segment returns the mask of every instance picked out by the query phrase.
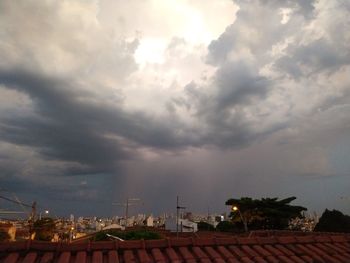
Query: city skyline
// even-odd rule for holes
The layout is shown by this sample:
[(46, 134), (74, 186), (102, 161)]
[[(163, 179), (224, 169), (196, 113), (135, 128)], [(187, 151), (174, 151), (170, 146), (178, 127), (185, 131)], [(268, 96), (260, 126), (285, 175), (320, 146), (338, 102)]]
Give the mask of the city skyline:
[(110, 0), (66, 1), (17, 1), (5, 0), (0, 2), (0, 191), (14, 192), (25, 203), (37, 201), (42, 210), (49, 209), (61, 216), (70, 214), (111, 216), (122, 209), (111, 204), (135, 197), (145, 202), (139, 212), (157, 213), (174, 211), (177, 195), (190, 211), (205, 212), (208, 207), (214, 212), (228, 211), (224, 202), (230, 198), (251, 197), (298, 197), (294, 202), (320, 214), (327, 208), (350, 214), (350, 105), (350, 35), (348, 31), (350, 4), (345, 1), (237, 0), (152, 0), (114, 1)]

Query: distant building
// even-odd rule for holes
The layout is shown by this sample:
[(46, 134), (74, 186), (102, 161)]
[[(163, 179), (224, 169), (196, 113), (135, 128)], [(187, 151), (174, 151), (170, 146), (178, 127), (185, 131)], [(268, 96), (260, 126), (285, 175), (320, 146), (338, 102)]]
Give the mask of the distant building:
[(187, 219), (178, 219), (178, 228), (176, 225), (176, 217), (170, 217), (172, 218), (167, 218), (165, 222), (165, 228), (166, 230), (175, 231), (178, 229), (179, 232), (197, 232), (198, 230), (198, 228), (197, 223), (191, 221)]
[(10, 239), (10, 241), (15, 241), (16, 237), (16, 228), (12, 223), (8, 223), (4, 222), (5, 223), (0, 223), (0, 231), (3, 232), (7, 233), (9, 235)]
[(155, 226), (154, 225), (154, 220), (153, 216), (148, 216), (146, 220), (146, 226), (151, 227)]

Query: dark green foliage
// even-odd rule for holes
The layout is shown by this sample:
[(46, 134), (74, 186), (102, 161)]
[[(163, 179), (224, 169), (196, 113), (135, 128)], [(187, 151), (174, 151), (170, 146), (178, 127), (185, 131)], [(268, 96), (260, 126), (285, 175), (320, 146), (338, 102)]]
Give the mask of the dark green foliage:
[(0, 241), (6, 241), (10, 240), (10, 237), (8, 233), (4, 231), (0, 231)]
[(346, 215), (345, 215), (339, 211), (335, 210), (329, 211), (331, 210), (326, 209), (323, 213), (319, 221), (314, 230), (314, 231), (321, 232), (350, 232), (350, 216)]
[[(247, 222), (249, 229), (287, 229), (290, 219), (297, 217), (302, 217), (302, 211), (306, 211), (307, 209), (303, 207), (290, 205), (289, 203), (296, 199), (296, 197), (290, 197), (285, 199), (279, 200), (276, 198), (271, 198), (253, 199), (248, 197), (244, 197), (239, 199), (230, 199), (226, 201), (226, 205), (234, 206), (238, 207), (242, 215), (243, 219)], [(238, 211), (231, 212), (232, 221), (236, 223), (241, 223), (241, 219)]]
[(200, 221), (202, 222), (200, 222), (197, 224), (198, 230), (203, 231), (213, 231), (215, 230), (214, 226), (206, 222)]
[(223, 221), (219, 223), (216, 227), (217, 230), (223, 232), (236, 232), (238, 230), (236, 225), (230, 221)]
[(56, 226), (55, 221), (51, 218), (43, 218), (34, 222), (33, 229), (35, 233), (35, 240), (50, 241), (51, 241), (54, 236), (54, 234), (56, 230)]
[(161, 239), (161, 237), (158, 233), (145, 230), (133, 231), (123, 232), (119, 230), (115, 230), (111, 229), (112, 230), (102, 231), (98, 232), (92, 239), (94, 241), (101, 241), (114, 239), (106, 235), (109, 234), (120, 238), (124, 240), (142, 240), (140, 239), (148, 240)]

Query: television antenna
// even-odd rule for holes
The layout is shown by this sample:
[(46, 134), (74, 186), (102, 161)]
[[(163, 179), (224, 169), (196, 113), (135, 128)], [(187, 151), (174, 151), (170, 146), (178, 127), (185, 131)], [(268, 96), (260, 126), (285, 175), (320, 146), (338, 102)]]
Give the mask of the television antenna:
[(178, 233), (178, 227), (179, 217), (179, 213), (181, 209), (186, 209), (186, 207), (182, 206), (179, 205), (179, 196), (177, 196), (177, 204), (176, 208), (177, 212), (176, 219), (176, 228), (177, 238), (179, 234)]
[[(125, 207), (125, 227), (127, 227), (127, 223), (129, 210), (129, 206), (139, 205), (141, 201), (141, 199), (139, 198), (127, 198), (125, 203), (112, 203), (112, 205), (121, 206), (121, 207)], [(143, 205), (143, 203), (140, 204)]]

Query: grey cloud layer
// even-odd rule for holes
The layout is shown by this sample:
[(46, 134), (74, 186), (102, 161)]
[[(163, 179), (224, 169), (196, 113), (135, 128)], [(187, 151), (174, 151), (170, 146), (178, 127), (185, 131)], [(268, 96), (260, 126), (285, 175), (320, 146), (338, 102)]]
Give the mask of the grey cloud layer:
[[(326, 117), (333, 108), (338, 112), (347, 113), (348, 109), (339, 105), (349, 105), (350, 39), (347, 28), (349, 24), (349, 5), (339, 1), (243, 1), (236, 1), (240, 8), (233, 24), (229, 25), (217, 40), (212, 40), (204, 61), (213, 68), (214, 73), (203, 82), (195, 79), (185, 86), (181, 95), (171, 97), (161, 113), (157, 115), (145, 105), (158, 104), (156, 100), (138, 106), (138, 111), (129, 106), (131, 98), (126, 96), (128, 88), (135, 84), (130, 79), (136, 71), (140, 70), (132, 57), (140, 42), (137, 38), (116, 40), (118, 32), (103, 30), (95, 11), (97, 4), (78, 4), (77, 13), (82, 13), (81, 20), (75, 22), (69, 8), (62, 4), (53, 5), (31, 2), (17, 6), (12, 0), (1, 4), (2, 14), (0, 29), (0, 91), (9, 90), (24, 94), (28, 97), (30, 111), (8, 107), (0, 115), (0, 154), (1, 180), (8, 186), (24, 180), (49, 178), (44, 175), (72, 175), (93, 174), (104, 179), (103, 174), (115, 174), (117, 184), (123, 185), (133, 175), (124, 170), (128, 162), (132, 162), (138, 172), (137, 165), (147, 167), (142, 161), (156, 155), (161, 172), (149, 168), (149, 173), (156, 173), (165, 186), (170, 183), (175, 187), (174, 178), (168, 180), (161, 175), (168, 167), (173, 178), (183, 171), (174, 165), (166, 165), (173, 156), (158, 153), (173, 153), (194, 158), (186, 151), (191, 148), (204, 149), (214, 146), (215, 150), (242, 149), (264, 139), (275, 138), (279, 132), (293, 139), (307, 137), (305, 130), (320, 129), (329, 125)], [(172, 59), (176, 59), (176, 40), (185, 47), (186, 42), (179, 37), (169, 41), (169, 51), (174, 52)], [(344, 122), (348, 119), (344, 118), (331, 124), (334, 129), (330, 135), (346, 128)], [(15, 19), (15, 14), (34, 18), (27, 25)], [(315, 162), (327, 170), (327, 162), (322, 159), (327, 154), (322, 151), (321, 158)], [(92, 198), (99, 195), (90, 189), (86, 194)], [(306, 171), (311, 173), (323, 172), (316, 167)], [(27, 32), (20, 33), (24, 30), (34, 31), (33, 37)], [(156, 86), (148, 92), (156, 94)], [(288, 144), (288, 140), (282, 136), (284, 144)], [(99, 191), (103, 190), (103, 185), (98, 185)], [(28, 157), (29, 163), (21, 164)], [(147, 182), (147, 175), (140, 181)], [(33, 12), (34, 8), (38, 10), (37, 16)], [(225, 163), (228, 170), (233, 168)], [(164, 165), (159, 163), (164, 157)], [(112, 182), (110, 176), (106, 183)], [(17, 151), (6, 151), (11, 148)]]
[(5, 141), (15, 144), (30, 146), (37, 148), (44, 158), (52, 158), (75, 163), (87, 168), (87, 172), (112, 172), (119, 161), (126, 159), (133, 158), (127, 148), (133, 148), (132, 142), (139, 144), (162, 148), (170, 148), (185, 145), (184, 141), (178, 140), (174, 135), (171, 127), (142, 113), (128, 113), (122, 110), (120, 105), (111, 106), (105, 105), (101, 102), (91, 103), (78, 99), (84, 96), (81, 89), (69, 81), (46, 77), (19, 70), (6, 71), (0, 72), (1, 83), (6, 86), (28, 94), (35, 104), (35, 116), (2, 116), (1, 138)]

